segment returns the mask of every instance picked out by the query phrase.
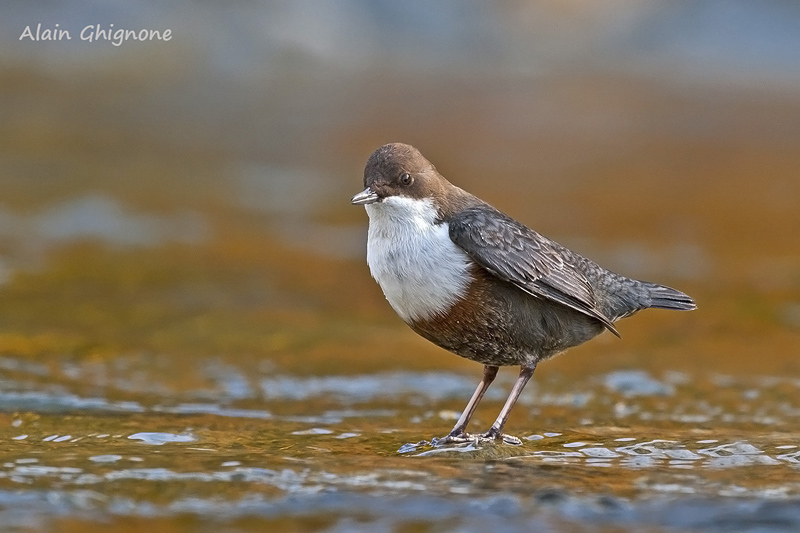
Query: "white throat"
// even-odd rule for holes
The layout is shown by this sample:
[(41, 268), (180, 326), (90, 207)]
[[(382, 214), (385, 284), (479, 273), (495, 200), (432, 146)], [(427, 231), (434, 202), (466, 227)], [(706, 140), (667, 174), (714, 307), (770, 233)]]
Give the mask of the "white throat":
[(447, 223), (436, 223), (437, 212), (431, 200), (393, 196), (365, 206), (370, 219), (368, 235), (367, 260), (372, 275), (379, 284), (391, 306), (405, 322), (430, 319), (449, 310), (453, 304), (465, 295), (470, 280), (468, 255), (450, 240)]

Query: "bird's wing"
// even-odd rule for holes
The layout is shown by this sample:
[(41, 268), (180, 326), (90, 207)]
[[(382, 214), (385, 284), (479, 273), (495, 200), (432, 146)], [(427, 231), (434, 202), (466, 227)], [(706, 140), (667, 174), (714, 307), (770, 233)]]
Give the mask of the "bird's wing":
[(610, 319), (598, 309), (593, 289), (588, 280), (564, 254), (567, 250), (556, 243), (544, 237), (488, 205), (466, 208), (447, 220), (451, 240), (466, 252), (475, 262), (497, 278), (512, 283), (529, 294), (557, 302), (598, 320), (615, 335), (619, 336)]

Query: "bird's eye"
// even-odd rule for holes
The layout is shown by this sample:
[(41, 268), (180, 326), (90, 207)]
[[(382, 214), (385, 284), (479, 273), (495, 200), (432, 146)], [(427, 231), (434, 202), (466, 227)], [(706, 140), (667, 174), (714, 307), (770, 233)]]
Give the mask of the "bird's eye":
[(413, 180), (410, 174), (408, 173), (403, 173), (400, 177), (400, 182), (402, 185), (406, 185), (406, 186), (411, 184)]

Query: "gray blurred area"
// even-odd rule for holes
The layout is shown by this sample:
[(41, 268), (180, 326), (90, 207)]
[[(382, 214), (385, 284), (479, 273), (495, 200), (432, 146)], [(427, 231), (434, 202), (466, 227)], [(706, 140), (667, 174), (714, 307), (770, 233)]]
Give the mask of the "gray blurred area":
[[(356, 228), (330, 228), (309, 219), (336, 211), (358, 184), (361, 164), (372, 149), (389, 140), (417, 144), (451, 180), (470, 189), (573, 245), (595, 238), (587, 228), (599, 223), (565, 194), (599, 187), (608, 173), (624, 172), (624, 185), (636, 180), (648, 187), (640, 193), (655, 194), (674, 187), (681, 196), (709, 197), (705, 187), (691, 187), (683, 165), (716, 190), (726, 179), (702, 167), (733, 156), (742, 144), (781, 149), (797, 142), (798, 93), (800, 89), (800, 9), (795, 2), (649, 2), (626, 0), (595, 4), (583, 2), (513, 2), (492, 6), (479, 2), (238, 2), (228, 6), (201, 2), (5, 3), (0, 24), (5, 129), (15, 139), (2, 158), (2, 187), (22, 190), (23, 196), (88, 195), (122, 187), (118, 179), (133, 180), (117, 167), (159, 165), (173, 153), (190, 160), (158, 179), (139, 176), (141, 190), (165, 203), (192, 204), (192, 187), (237, 204), (233, 207), (273, 216), (277, 235), (310, 251), (355, 258), (362, 252)], [(671, 248), (688, 253), (689, 266), (679, 266), (669, 250), (656, 250), (632, 237), (612, 245), (611, 266), (683, 278), (711, 274), (716, 264), (696, 224), (677, 206), (682, 222), (667, 222)], [(173, 30), (170, 42), (81, 42), (81, 29), (90, 24), (117, 28)], [(777, 208), (787, 209), (796, 187), (770, 175), (752, 177)], [(18, 39), (26, 25), (68, 29), (73, 40), (32, 42)], [(56, 144), (46, 155), (12, 149), (21, 132), (29, 141)], [(652, 147), (661, 140), (693, 144), (693, 148)], [(364, 225), (353, 210), (333, 216)], [(671, 212), (654, 204), (651, 215), (657, 219)], [(585, 251), (603, 254), (600, 244), (584, 243)], [(610, 212), (623, 208), (611, 199), (604, 199)], [(13, 210), (18, 196), (11, 194), (4, 209)], [(717, 150), (705, 159), (691, 150)]]

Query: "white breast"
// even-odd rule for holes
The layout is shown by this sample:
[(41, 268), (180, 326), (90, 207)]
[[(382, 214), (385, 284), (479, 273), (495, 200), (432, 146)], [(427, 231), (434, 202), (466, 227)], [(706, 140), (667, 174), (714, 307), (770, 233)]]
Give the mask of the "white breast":
[(457, 301), (465, 295), (471, 278), (468, 270), (469, 260), (466, 254), (450, 240), (447, 223), (436, 224), (436, 211), (430, 200), (422, 200), (393, 196), (379, 202), (365, 206), (370, 219), (368, 237), (367, 260), (372, 275), (380, 285), (389, 303), (401, 318), (407, 322), (423, 319), (428, 319), (445, 312)]

